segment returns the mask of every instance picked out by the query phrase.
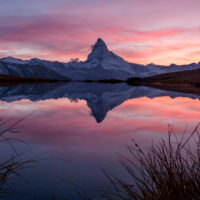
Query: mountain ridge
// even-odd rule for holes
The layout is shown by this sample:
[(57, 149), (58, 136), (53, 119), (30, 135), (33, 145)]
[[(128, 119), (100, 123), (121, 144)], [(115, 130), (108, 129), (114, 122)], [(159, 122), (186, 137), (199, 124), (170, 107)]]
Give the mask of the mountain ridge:
[(42, 60), (35, 58), (28, 60), (24, 60), (12, 57), (8, 57), (0, 59), (0, 73), (3, 74), (22, 77), (33, 78), (46, 78), (62, 80), (80, 81), (89, 80), (95, 81), (108, 79), (112, 79), (125, 80), (132, 77), (146, 77), (173, 72), (197, 69), (200, 68), (200, 63), (192, 63), (188, 65), (177, 65), (173, 64), (169, 66), (163, 66), (151, 64), (152, 65), (143, 65), (132, 63), (126, 61), (121, 57), (109, 50), (105, 42), (100, 38), (98, 38), (97, 41), (93, 47), (91, 52), (88, 56), (86, 61), (81, 61), (79, 62), (75, 61), (67, 63), (60, 62), (56, 61), (52, 61)]

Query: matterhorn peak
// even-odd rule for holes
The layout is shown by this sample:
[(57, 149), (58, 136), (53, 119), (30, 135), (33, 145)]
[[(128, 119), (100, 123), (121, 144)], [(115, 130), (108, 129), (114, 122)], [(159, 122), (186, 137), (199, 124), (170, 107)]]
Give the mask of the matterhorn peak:
[(102, 60), (104, 56), (108, 54), (109, 52), (108, 48), (107, 47), (105, 42), (100, 38), (96, 41), (95, 45), (92, 46), (92, 51), (88, 56), (88, 61), (95, 59), (100, 60)]
[(95, 48), (99, 48), (99, 47), (107, 49), (106, 43), (105, 43), (103, 39), (99, 38), (98, 37), (96, 44), (95, 42), (94, 48), (97, 47)]

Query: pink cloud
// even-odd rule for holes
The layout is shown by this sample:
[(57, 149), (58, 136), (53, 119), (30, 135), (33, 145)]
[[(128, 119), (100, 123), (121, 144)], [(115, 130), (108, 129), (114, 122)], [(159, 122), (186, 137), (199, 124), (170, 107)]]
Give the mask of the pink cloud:
[[(139, 2), (134, 0), (132, 1), (103, 1), (99, 2), (87, 0), (86, 2), (78, 1), (71, 2), (59, 0), (56, 4), (52, 1), (48, 3), (40, 3), (36, 1), (36, 6), (28, 6), (30, 15), (12, 11), (13, 15), (5, 14), (0, 17), (0, 56), (4, 56), (7, 54), (23, 58), (38, 57), (46, 59), (67, 61), (72, 57), (79, 57), (85, 60), (90, 50), (90, 45), (95, 42), (98, 37), (102, 37), (107, 42), (110, 49), (115, 51), (130, 61), (134, 62), (145, 63), (153, 62), (163, 64), (170, 64), (170, 62), (180, 63), (180, 60), (183, 59), (182, 63), (186, 63), (190, 61), (197, 61), (198, 59), (194, 52), (200, 51), (199, 47), (196, 45), (194, 50), (191, 46), (187, 46), (186, 40), (192, 45), (196, 43), (200, 43), (199, 36), (198, 38), (200, 24), (198, 21), (199, 13), (198, 9), (199, 1), (177, 0), (172, 2), (150, 1), (143, 0)], [(190, 55), (195, 55), (191, 58), (186, 59), (184, 58)], [(188, 9), (179, 9), (181, 3), (182, 6)], [(183, 45), (184, 51), (179, 48)], [(179, 53), (174, 54), (177, 48)], [(5, 9), (10, 9), (4, 4)], [(24, 4), (25, 9), (28, 4)]]

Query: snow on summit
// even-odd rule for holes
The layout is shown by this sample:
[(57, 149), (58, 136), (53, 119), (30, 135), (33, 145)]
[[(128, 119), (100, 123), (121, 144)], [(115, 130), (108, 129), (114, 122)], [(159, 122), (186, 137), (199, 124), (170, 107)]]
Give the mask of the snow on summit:
[(96, 59), (100, 61), (101, 61), (107, 56), (109, 56), (109, 51), (107, 47), (105, 42), (100, 38), (99, 38), (93, 47), (92, 51), (88, 56), (87, 62), (88, 61), (92, 61), (90, 60)]
[(10, 63), (23, 64), (27, 63), (26, 62), (26, 61), (16, 58), (8, 56), (9, 57), (7, 57), (0, 59), (0, 61), (4, 61)]
[(146, 66), (127, 62), (122, 58), (109, 50), (106, 44), (100, 37), (92, 47), (92, 50), (88, 57), (86, 61), (76, 62), (71, 63), (53, 62), (37, 59), (37, 58), (25, 61), (23, 60), (11, 57), (8, 57), (0, 59), (0, 73), (3, 74), (16, 75), (14, 76), (27, 77), (46, 78), (62, 80), (72, 80), (76, 81), (91, 80), (95, 81), (96, 80), (114, 79), (125, 80), (131, 77), (146, 77), (158, 74), (188, 70), (200, 68), (200, 63), (197, 64), (195, 63), (188, 65), (179, 66), (177, 65), (172, 65), (168, 67), (155, 65), (154, 64)]

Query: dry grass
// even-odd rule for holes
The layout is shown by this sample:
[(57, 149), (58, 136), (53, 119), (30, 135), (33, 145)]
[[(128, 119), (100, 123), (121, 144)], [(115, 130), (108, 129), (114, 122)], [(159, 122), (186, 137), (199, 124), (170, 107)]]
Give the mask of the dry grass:
[(198, 125), (189, 137), (185, 137), (185, 133), (179, 140), (171, 127), (169, 130), (168, 141), (162, 140), (156, 145), (153, 144), (148, 150), (143, 151), (133, 139), (133, 145), (127, 147), (132, 157), (131, 159), (120, 154), (120, 162), (124, 170), (124, 172), (128, 174), (132, 181), (128, 182), (121, 179), (111, 173), (104, 170), (104, 173), (110, 182), (112, 186), (111, 188), (101, 190), (100, 193), (105, 199), (114, 200), (122, 199), (120, 200), (196, 200), (200, 199), (200, 136), (198, 131), (199, 125)]
[(0, 142), (2, 143), (6, 143), (10, 146), (13, 151), (13, 156), (5, 161), (1, 161), (0, 164), (0, 199), (3, 199), (8, 196), (15, 194), (13, 187), (11, 183), (11, 178), (14, 177), (18, 177), (23, 180), (27, 182), (23, 176), (19, 173), (22, 171), (26, 168), (30, 167), (31, 165), (34, 161), (29, 160), (23, 161), (23, 159), (21, 159), (21, 154), (17, 153), (16, 149), (14, 147), (13, 143), (14, 141), (21, 142), (23, 142), (15, 138), (9, 138), (8, 139), (7, 134), (12, 133), (16, 133), (17, 131), (17, 125), (28, 117), (27, 115), (26, 117), (7, 125), (7, 121), (0, 119), (0, 125), (1, 129), (0, 134)]
[(10, 182), (11, 177), (16, 176), (25, 181), (26, 183), (27, 181), (20, 173), (20, 172), (29, 167), (30, 167), (33, 162), (34, 161), (22, 161), (18, 160), (18, 156), (15, 156), (10, 159), (0, 163), (0, 199), (2, 199), (8, 196), (14, 195), (15, 193), (15, 192), (11, 183)]
[[(169, 127), (168, 136), (168, 140), (162, 140), (156, 144), (152, 144), (150, 148), (144, 150), (132, 139), (132, 145), (127, 147), (130, 154), (130, 157), (119, 155), (120, 163), (124, 170), (124, 173), (128, 174), (129, 181), (119, 178), (119, 176), (105, 170), (102, 170), (107, 179), (110, 183), (110, 187), (104, 187), (98, 190), (98, 194), (103, 198), (97, 198), (104, 200), (200, 200), (200, 135), (198, 130), (200, 123), (189, 136), (184, 132), (181, 138), (177, 137), (172, 127)], [(89, 200), (89, 199), (76, 184), (71, 184), (71, 187), (81, 199), (85, 200)]]

